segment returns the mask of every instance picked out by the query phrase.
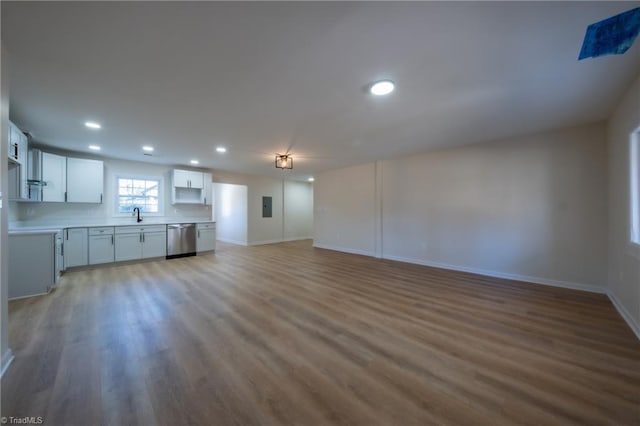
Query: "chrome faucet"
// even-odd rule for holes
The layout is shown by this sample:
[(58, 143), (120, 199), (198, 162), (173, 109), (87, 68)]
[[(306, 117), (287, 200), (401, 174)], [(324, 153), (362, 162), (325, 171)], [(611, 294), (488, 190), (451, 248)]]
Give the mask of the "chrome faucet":
[(135, 207), (133, 210), (135, 216), (135, 212), (137, 211), (137, 221), (138, 223), (142, 221), (142, 218), (140, 216), (140, 209), (139, 207)]

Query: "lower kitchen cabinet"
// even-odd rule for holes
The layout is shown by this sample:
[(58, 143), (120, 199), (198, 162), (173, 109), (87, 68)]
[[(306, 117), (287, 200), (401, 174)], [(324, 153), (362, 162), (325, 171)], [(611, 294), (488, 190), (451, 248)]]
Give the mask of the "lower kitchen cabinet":
[(41, 233), (31, 233), (15, 235), (9, 235), (8, 265), (8, 298), (11, 299), (46, 294), (56, 281), (55, 254), (55, 232), (43, 232)]
[(88, 264), (88, 228), (66, 228), (64, 232), (63, 250), (64, 256), (64, 268), (80, 266), (84, 266)]
[(196, 242), (196, 251), (199, 252), (211, 251), (215, 250), (216, 246), (216, 224), (212, 222), (210, 223), (198, 223), (196, 227), (197, 231)]
[(166, 225), (149, 225), (147, 226), (128, 226), (115, 228), (115, 261), (122, 261), (166, 256)]
[(89, 228), (89, 264), (93, 265), (98, 264), (114, 262), (114, 247), (115, 243), (114, 238), (114, 227), (102, 227), (98, 228)]

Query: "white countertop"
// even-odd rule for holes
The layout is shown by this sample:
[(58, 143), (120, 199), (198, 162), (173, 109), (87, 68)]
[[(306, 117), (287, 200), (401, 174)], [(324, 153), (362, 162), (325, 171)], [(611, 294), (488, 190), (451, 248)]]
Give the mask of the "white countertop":
[(33, 233), (46, 233), (57, 232), (66, 228), (89, 227), (126, 226), (137, 226), (167, 224), (184, 223), (209, 223), (216, 222), (206, 218), (170, 217), (164, 218), (148, 217), (138, 224), (135, 218), (116, 218), (105, 220), (94, 219), (90, 220), (79, 220), (71, 219), (68, 221), (33, 221), (9, 222), (9, 235)]

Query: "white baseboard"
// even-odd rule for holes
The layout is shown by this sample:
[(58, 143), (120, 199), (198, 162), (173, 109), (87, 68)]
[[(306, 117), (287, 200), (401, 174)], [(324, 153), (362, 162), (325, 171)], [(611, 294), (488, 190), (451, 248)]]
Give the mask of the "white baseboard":
[(242, 241), (233, 240), (224, 238), (219, 238), (219, 237), (215, 239), (218, 241), (220, 241), (226, 243), (234, 244), (243, 246), (247, 246), (247, 243)]
[(303, 240), (312, 239), (312, 237), (289, 237), (291, 238), (277, 239), (270, 240), (256, 241), (250, 242), (246, 245), (252, 246), (265, 245), (270, 244), (274, 244), (278, 243), (296, 241)]
[(3, 355), (0, 362), (1, 367), (0, 372), (0, 378), (4, 375), (10, 365), (14, 359), (11, 349), (7, 349)]
[(579, 290), (603, 294), (606, 294), (606, 288), (588, 284), (565, 281), (515, 274), (482, 269), (429, 261), (425, 261), (420, 259), (407, 258), (396, 256), (384, 255), (383, 258), (391, 260), (450, 270), (472, 273), (487, 276), (531, 283)]
[(639, 340), (640, 340), (640, 326), (635, 320), (629, 313), (624, 306), (615, 295), (611, 290), (607, 291), (607, 295), (611, 301), (614, 306), (629, 326)]
[(370, 251), (355, 249), (341, 247), (315, 243), (314, 241), (313, 247), (317, 248), (338, 251), (353, 254), (374, 257), (375, 253)]

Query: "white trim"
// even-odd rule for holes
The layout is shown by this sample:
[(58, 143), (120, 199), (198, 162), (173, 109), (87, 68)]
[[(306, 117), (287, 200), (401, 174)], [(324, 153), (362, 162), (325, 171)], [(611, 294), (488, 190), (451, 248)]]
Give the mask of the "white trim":
[(8, 369), (15, 357), (13, 355), (11, 349), (7, 349), (3, 355), (1, 361), (0, 378), (3, 376)]
[(258, 241), (248, 242), (247, 245), (250, 246), (254, 246), (272, 244), (287, 242), (303, 240), (312, 239), (312, 237), (291, 237), (289, 238), (285, 238), (269, 240)]
[(234, 244), (236, 245), (247, 246), (247, 242), (240, 241), (236, 240), (229, 239), (217, 237), (216, 240), (219, 241), (226, 243)]
[(543, 278), (517, 274), (506, 273), (476, 268), (422, 260), (420, 259), (407, 258), (395, 256), (386, 255), (382, 258), (391, 260), (451, 270), (471, 273), (498, 278), (520, 281), (557, 287), (567, 288), (603, 294), (606, 294), (606, 288), (588, 284), (566, 281)]
[(10, 298), (8, 298), (8, 301), (12, 301), (22, 299), (39, 296), (43, 296), (49, 294), (52, 288), (56, 286), (52, 286), (48, 291), (44, 293), (40, 293), (22, 296)]
[(347, 248), (335, 246), (330, 245), (320, 244), (314, 242), (313, 247), (317, 248), (343, 252), (351, 254), (362, 255), (366, 256), (375, 257), (375, 253), (373, 252), (364, 250)]
[(610, 289), (606, 293), (609, 298), (614, 306), (625, 321), (629, 326), (639, 340), (640, 340), (640, 325), (635, 320), (628, 312), (624, 306)]

